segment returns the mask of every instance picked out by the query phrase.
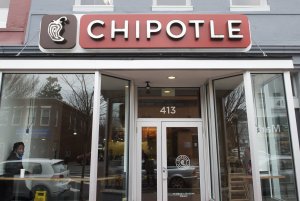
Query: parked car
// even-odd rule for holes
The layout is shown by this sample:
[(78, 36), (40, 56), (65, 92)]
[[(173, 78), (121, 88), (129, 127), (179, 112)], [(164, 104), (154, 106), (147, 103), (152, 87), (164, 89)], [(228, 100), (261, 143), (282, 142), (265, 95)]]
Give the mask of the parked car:
[(168, 187), (171, 188), (179, 188), (192, 187), (194, 182), (200, 182), (197, 179), (199, 175), (197, 166), (192, 166), (184, 168), (179, 168), (175, 166), (168, 166), (167, 171), (168, 169)]
[[(192, 187), (195, 182), (199, 182), (199, 171), (198, 166), (191, 166), (183, 168), (179, 168), (176, 166), (169, 166), (167, 167), (168, 175), (168, 187), (171, 188), (181, 188)], [(151, 175), (147, 174), (146, 168), (144, 162), (142, 165), (143, 182), (143, 186), (147, 186), (149, 182), (154, 183), (152, 182), (156, 182), (156, 180), (154, 181), (148, 180), (150, 179), (146, 177), (151, 177)], [(154, 179), (158, 178), (157, 177), (157, 169), (155, 168), (154, 173)], [(156, 161), (153, 161), (154, 167), (155, 167), (156, 167)]]
[[(69, 171), (65, 166), (63, 160), (59, 159), (30, 158), (28, 159), (23, 159), (22, 161), (23, 167), (26, 171), (24, 179), (20, 179), (20, 175), (14, 175), (12, 179), (14, 182), (13, 197), (25, 197), (35, 196), (37, 191), (41, 191), (49, 200), (51, 197), (55, 197), (66, 191), (70, 190), (70, 186)], [(0, 163), (0, 177), (7, 177), (7, 173), (5, 172), (5, 168), (6, 164), (11, 163), (19, 163), (19, 160), (5, 161)]]

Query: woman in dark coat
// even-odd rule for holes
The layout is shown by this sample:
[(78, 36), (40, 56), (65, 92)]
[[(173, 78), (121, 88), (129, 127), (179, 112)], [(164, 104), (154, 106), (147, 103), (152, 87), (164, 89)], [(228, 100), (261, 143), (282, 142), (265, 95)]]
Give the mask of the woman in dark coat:
[(9, 201), (13, 200), (14, 196), (16, 196), (14, 191), (14, 187), (16, 186), (20, 187), (22, 186), (24, 191), (20, 192), (15, 192), (19, 195), (17, 196), (22, 196), (24, 200), (32, 200), (33, 196), (32, 197), (32, 192), (27, 189), (26, 185), (24, 180), (17, 181), (13, 180), (15, 177), (15, 175), (20, 175), (21, 169), (23, 169), (22, 160), (23, 155), (24, 153), (24, 149), (25, 147), (23, 142), (17, 142), (13, 144), (13, 149), (9, 156), (8, 155), (7, 161), (5, 165), (5, 176), (11, 179), (5, 181), (4, 191), (3, 193), (3, 197), (1, 196), (5, 201)]
[[(5, 167), (5, 171), (7, 175), (8, 174), (12, 176), (15, 175), (20, 174), (20, 170), (23, 169), (22, 160), (23, 155), (24, 153), (24, 149), (25, 147), (23, 142), (18, 142), (14, 144), (13, 149), (9, 156), (8, 155), (7, 161), (15, 161), (11, 163), (7, 162)], [(14, 162), (16, 161), (20, 160), (19, 161), (21, 162)]]

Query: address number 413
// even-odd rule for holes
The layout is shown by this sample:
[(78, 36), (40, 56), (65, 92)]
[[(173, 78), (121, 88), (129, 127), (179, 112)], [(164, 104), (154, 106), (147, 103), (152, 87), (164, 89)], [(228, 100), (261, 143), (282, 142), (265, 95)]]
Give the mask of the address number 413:
[(160, 109), (160, 113), (167, 114), (173, 114), (171, 115), (176, 114), (176, 107), (174, 106), (165, 106)]

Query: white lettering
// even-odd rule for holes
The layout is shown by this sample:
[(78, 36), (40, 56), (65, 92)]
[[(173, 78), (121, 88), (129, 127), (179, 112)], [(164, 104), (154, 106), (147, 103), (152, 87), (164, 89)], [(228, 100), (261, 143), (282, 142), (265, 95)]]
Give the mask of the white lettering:
[(125, 20), (124, 23), (124, 28), (116, 28), (116, 24), (115, 20), (112, 20), (111, 25), (111, 38), (114, 39), (117, 31), (119, 33), (124, 33), (124, 38), (127, 39), (128, 39), (128, 20)]
[(140, 22), (138, 19), (136, 22), (136, 39), (139, 39), (140, 37)]
[(194, 24), (195, 32), (195, 38), (198, 39), (200, 38), (200, 25), (203, 25), (204, 24), (204, 20), (191, 20), (190, 19), (189, 24)]
[(87, 28), (88, 35), (92, 38), (97, 40), (102, 38), (105, 36), (102, 34), (97, 35), (93, 34), (92, 29), (94, 25), (98, 24), (103, 27), (104, 27), (104, 23), (105, 24), (103, 21), (99, 20), (95, 20), (91, 22), (90, 22)]
[[(182, 21), (178, 20), (173, 20), (169, 22), (166, 27), (166, 31), (168, 35), (169, 36), (174, 39), (178, 39), (183, 37), (186, 33), (186, 27), (184, 23)], [(177, 35), (176, 35), (171, 32), (171, 27), (175, 24), (179, 24), (181, 29), (181, 33)]]
[(260, 134), (267, 133), (265, 134), (276, 133), (280, 133), (281, 131), (280, 126), (278, 123), (275, 127), (275, 125), (271, 125), (270, 127), (257, 127), (257, 133)]
[(238, 33), (240, 32), (240, 28), (233, 28), (234, 25), (239, 25), (243, 22), (240, 20), (228, 20), (228, 31), (229, 39), (242, 39), (243, 37), (243, 35), (235, 34)]
[[(147, 35), (147, 39), (150, 39), (151, 37), (151, 33), (158, 33), (161, 29), (162, 26), (160, 22), (156, 20), (147, 20), (146, 25)], [(153, 26), (155, 25), (157, 27), (154, 29), (150, 28)]]
[(277, 124), (275, 128), (275, 125), (272, 125), (272, 132), (274, 133), (279, 132), (277, 133), (281, 132), (280, 127), (281, 126)]
[(214, 30), (215, 25), (214, 27), (214, 21), (212, 20), (210, 20), (210, 35), (211, 39), (223, 39), (224, 37), (224, 35), (218, 34), (220, 35), (215, 34), (215, 28)]

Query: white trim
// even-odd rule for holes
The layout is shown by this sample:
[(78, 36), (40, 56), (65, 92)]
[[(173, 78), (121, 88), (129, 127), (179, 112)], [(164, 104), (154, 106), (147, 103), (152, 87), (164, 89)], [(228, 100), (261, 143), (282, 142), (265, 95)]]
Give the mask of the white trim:
[(211, 162), (212, 166), (211, 171), (212, 172), (216, 174), (213, 174), (211, 179), (212, 185), (212, 192), (214, 193), (212, 199), (213, 200), (217, 201), (221, 200), (220, 194), (219, 171), (219, 166), (218, 161), (219, 163), (218, 155), (219, 145), (218, 147), (217, 140), (216, 119), (215, 111), (214, 92), (213, 81), (209, 79), (209, 86), (208, 84), (209, 90), (209, 95), (208, 100), (209, 98), (209, 103), (208, 103), (210, 107), (207, 108), (211, 109), (208, 112), (208, 117), (210, 122), (209, 129), (209, 133), (211, 137), (210, 139), (211, 155)]
[(193, 6), (189, 5), (174, 6), (172, 5), (158, 5), (154, 6), (153, 4), (152, 9), (152, 11), (193, 11)]
[(204, 179), (202, 179), (205, 184), (205, 185), (201, 187), (201, 183), (200, 186), (201, 188), (205, 188), (205, 195), (201, 196), (201, 200), (210, 200), (211, 198), (212, 193), (211, 184), (211, 173), (210, 168), (211, 168), (210, 164), (210, 160), (209, 131), (208, 111), (207, 90), (206, 86), (209, 86), (205, 84), (206, 85), (201, 86), (200, 91), (200, 101), (201, 107), (202, 127), (203, 145), (203, 149), (202, 149), (204, 157), (204, 161), (206, 161), (204, 165)]
[(253, 178), (252, 180), (254, 196), (254, 200), (257, 201), (262, 201), (261, 182), (258, 163), (259, 161), (259, 154), (256, 150), (255, 147), (257, 147), (256, 143), (256, 133), (257, 135), (256, 128), (257, 128), (256, 121), (255, 107), (254, 104), (253, 92), (251, 76), (250, 72), (248, 71), (243, 74), (244, 82), (245, 98), (246, 104), (247, 118), (249, 137), (249, 139), (251, 158), (252, 174)]
[(268, 5), (265, 5), (261, 6), (230, 6), (230, 11), (232, 12), (249, 11), (249, 12), (256, 11), (270, 11), (270, 6)]
[[(51, 106), (41, 106), (40, 109), (41, 107), (40, 112), (40, 126), (48, 126), (50, 125), (51, 115)], [(44, 124), (43, 121), (43, 116), (44, 118), (43, 114), (45, 110), (48, 110), (49, 111), (48, 122), (49, 123)]]
[[(128, 147), (129, 155), (129, 161), (128, 163), (129, 167), (128, 173), (129, 171), (128, 184), (128, 200), (137, 200), (137, 182), (136, 177), (137, 167), (134, 159), (138, 157), (136, 155), (137, 143), (136, 145), (137, 139), (137, 135), (131, 135), (127, 137), (129, 138), (129, 145), (128, 143), (129, 149)], [(129, 105), (130, 111), (129, 122), (129, 133), (137, 133), (135, 121), (136, 113), (136, 104), (135, 104), (137, 100), (135, 98), (136, 91), (135, 88), (133, 81), (130, 81), (130, 91), (129, 89), (130, 97)]]
[(114, 10), (114, 6), (112, 5), (75, 5), (77, 4), (73, 5), (73, 11), (76, 12), (99, 12), (103, 11), (108, 12), (113, 12)]
[[(0, 89), (2, 89), (2, 82), (3, 76), (2, 72), (0, 72)], [(2, 91), (3, 90), (0, 90), (0, 96)]]
[(94, 89), (94, 100), (93, 98), (94, 103), (93, 112), (92, 133), (91, 156), (90, 160), (91, 160), (90, 173), (90, 177), (89, 196), (89, 200), (96, 200), (97, 196), (97, 181), (98, 159), (98, 154), (99, 134), (99, 128), (100, 106), (101, 86), (101, 74), (97, 71), (95, 72)]
[(295, 113), (295, 109), (293, 97), (291, 81), (290, 72), (284, 72), (284, 82), (286, 94), (287, 107), (289, 120), (290, 133), (293, 152), (294, 163), (295, 167), (294, 168), (296, 176), (296, 180), (298, 191), (298, 199), (300, 196), (300, 189), (299, 191), (300, 185), (300, 162), (299, 158), (300, 154), (299, 145), (299, 140), (298, 135), (296, 118)]
[(118, 70), (133, 69), (173, 69), (171, 70), (178, 69), (212, 69), (216, 70), (221, 69), (249, 69), (253, 70), (264, 69), (294, 69), (293, 62), (292, 60), (255, 60), (251, 59), (247, 60), (17, 60), (0, 60), (0, 69), (5, 70), (16, 70), (20, 71), (25, 70), (44, 70), (42, 71), (51, 70), (70, 70), (74, 71), (78, 70), (82, 70), (111, 69)]
[(7, 21), (8, 15), (8, 8), (0, 8), (0, 28), (6, 28)]

